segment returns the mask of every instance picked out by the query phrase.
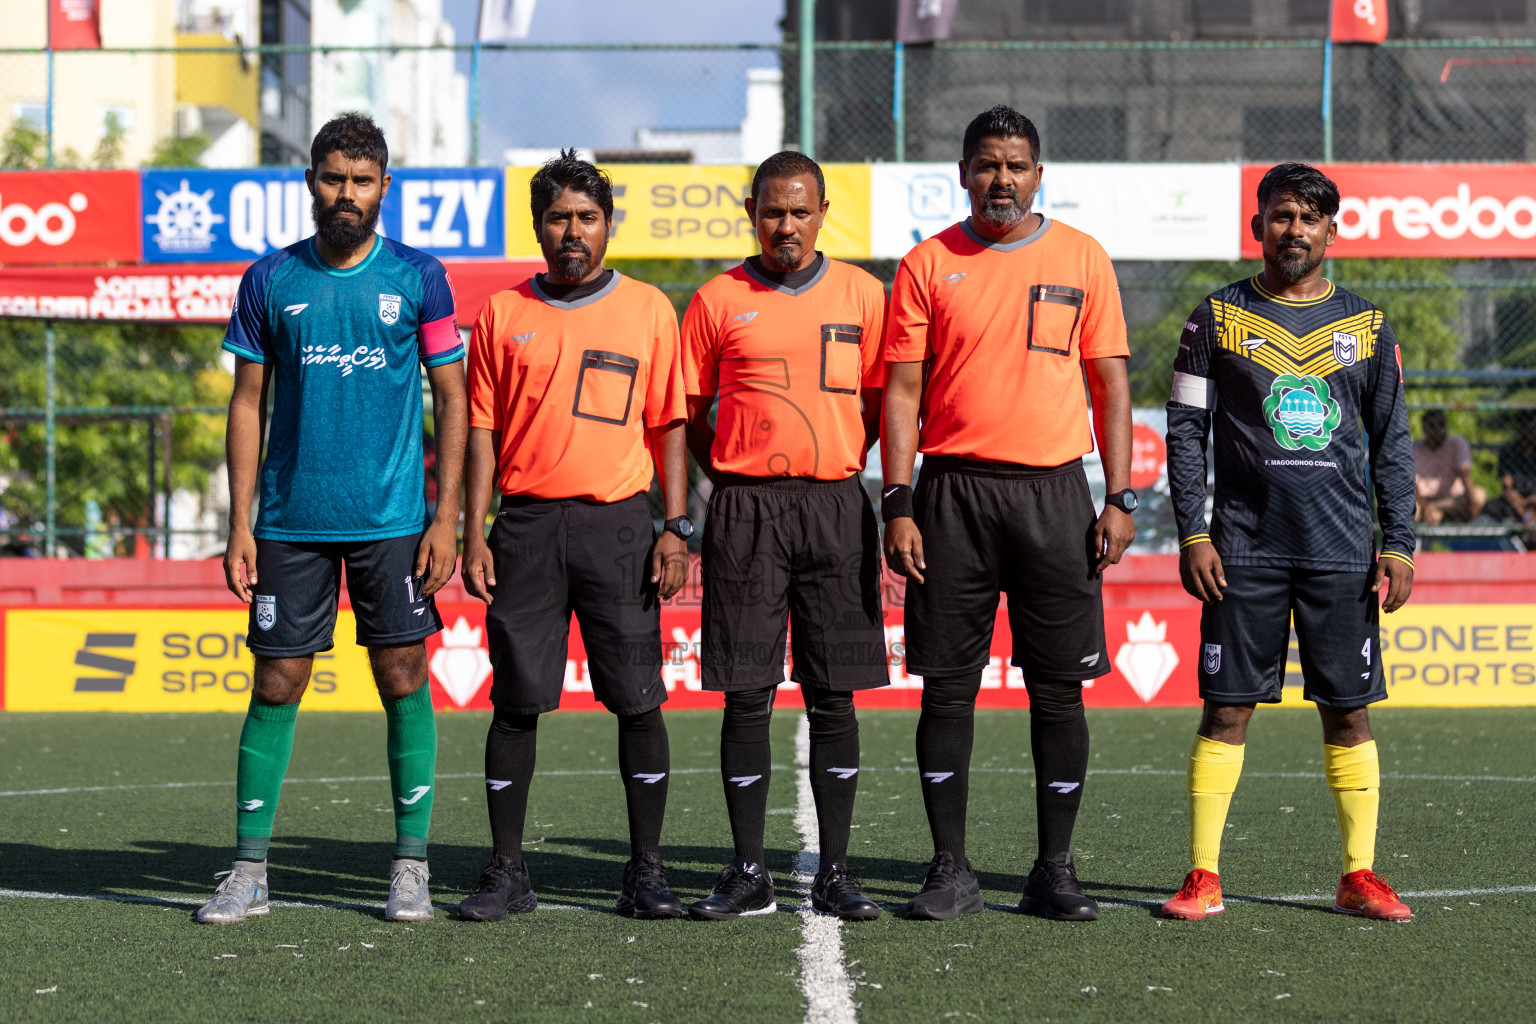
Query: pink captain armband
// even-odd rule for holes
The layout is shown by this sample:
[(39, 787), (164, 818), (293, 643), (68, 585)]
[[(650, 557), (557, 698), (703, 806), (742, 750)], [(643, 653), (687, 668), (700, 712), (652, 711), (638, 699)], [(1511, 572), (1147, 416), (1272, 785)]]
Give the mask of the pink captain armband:
[(429, 360), (450, 352), (461, 345), (461, 341), (454, 316), (450, 316), (421, 325), (420, 330), (420, 339), (421, 355), (424, 360)]

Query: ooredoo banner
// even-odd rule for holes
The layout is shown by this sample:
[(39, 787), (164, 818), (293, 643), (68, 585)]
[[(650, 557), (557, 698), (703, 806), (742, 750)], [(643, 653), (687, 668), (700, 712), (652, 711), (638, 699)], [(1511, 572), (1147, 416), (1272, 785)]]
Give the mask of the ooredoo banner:
[[(152, 170), (141, 173), (143, 254), (146, 262), (253, 260), (314, 234), (311, 200), (301, 167), (231, 170)], [(495, 168), (423, 169), (403, 168), (391, 170), (392, 184), (380, 207), (379, 232), (439, 257), (502, 257), (505, 252), (502, 172)]]
[(139, 260), (139, 172), (129, 171), (0, 171), (0, 264), (25, 265), (62, 263), (127, 262)]
[[(1335, 257), (1411, 257), (1536, 258), (1536, 164), (1333, 164), (1319, 166), (1339, 186), (1338, 241), (1329, 254)], [(1241, 232), (1243, 258), (1260, 258), (1261, 244), (1253, 239), (1248, 223), (1257, 207), (1256, 188), (1269, 165), (1250, 165), (1243, 167)]]

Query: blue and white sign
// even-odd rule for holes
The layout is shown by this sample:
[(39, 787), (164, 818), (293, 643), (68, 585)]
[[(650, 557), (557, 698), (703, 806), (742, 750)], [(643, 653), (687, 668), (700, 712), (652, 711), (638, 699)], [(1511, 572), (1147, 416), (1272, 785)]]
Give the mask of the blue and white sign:
[[(227, 170), (147, 170), (141, 173), (143, 257), (146, 262), (251, 261), (314, 234), (310, 197), (301, 167)], [(381, 207), (379, 233), (440, 257), (505, 257), (503, 173), (499, 168), (430, 169), (394, 168), (391, 188)]]

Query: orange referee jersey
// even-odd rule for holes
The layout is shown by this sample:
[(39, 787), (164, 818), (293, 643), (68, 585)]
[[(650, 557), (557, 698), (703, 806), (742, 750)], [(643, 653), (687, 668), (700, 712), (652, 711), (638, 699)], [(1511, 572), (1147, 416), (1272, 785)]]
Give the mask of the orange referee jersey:
[(567, 302), (550, 299), (533, 279), (491, 296), (474, 326), (469, 352), (470, 426), (502, 432), (498, 460), (498, 484), (502, 493), (553, 499), (583, 498), (606, 502), (622, 500), (649, 488), (655, 470), (646, 432), (686, 418), (677, 321), (671, 302), (656, 288), (614, 273), (608, 286), (594, 295)]
[(879, 357), (884, 333), (885, 293), (877, 279), (857, 267), (824, 257), (820, 273), (798, 289), (776, 284), (745, 263), (712, 279), (697, 292), (683, 319), (683, 375), (688, 396), (720, 395), (711, 461), (718, 471), (755, 477), (790, 476), (839, 481), (863, 470), (865, 458), (864, 429), (861, 416), (860, 388), (884, 386), (884, 366)]
[(1080, 363), (1087, 359), (1128, 356), (1127, 334), (1113, 265), (1102, 248), (1090, 235), (1045, 218), (1039, 230), (1009, 245), (986, 242), (964, 221), (919, 244), (901, 261), (894, 284), (888, 320), (885, 361), (929, 363), (921, 408), (921, 452), (1035, 466), (1054, 466), (1073, 461), (1094, 448)]

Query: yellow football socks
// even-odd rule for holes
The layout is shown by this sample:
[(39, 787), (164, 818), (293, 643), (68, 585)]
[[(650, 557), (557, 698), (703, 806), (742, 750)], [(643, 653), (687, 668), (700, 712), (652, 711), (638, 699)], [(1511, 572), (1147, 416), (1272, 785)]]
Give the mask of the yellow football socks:
[(1221, 842), (1231, 798), (1235, 791), (1242, 769), (1245, 747), (1220, 742), (1197, 735), (1190, 754), (1188, 773), (1190, 833), (1190, 862), (1192, 868), (1217, 873)]
[(1334, 798), (1343, 846), (1343, 874), (1372, 868), (1378, 819), (1380, 775), (1377, 745), (1373, 740), (1350, 748), (1324, 744), (1324, 762), (1327, 781)]

